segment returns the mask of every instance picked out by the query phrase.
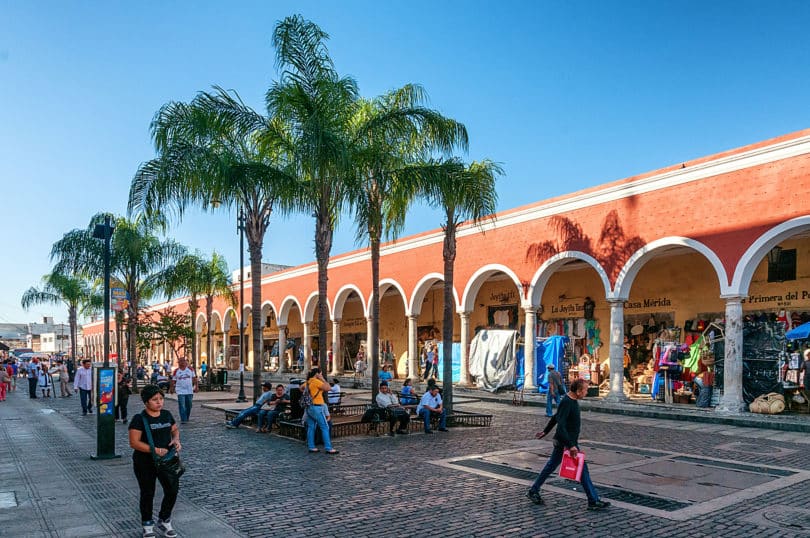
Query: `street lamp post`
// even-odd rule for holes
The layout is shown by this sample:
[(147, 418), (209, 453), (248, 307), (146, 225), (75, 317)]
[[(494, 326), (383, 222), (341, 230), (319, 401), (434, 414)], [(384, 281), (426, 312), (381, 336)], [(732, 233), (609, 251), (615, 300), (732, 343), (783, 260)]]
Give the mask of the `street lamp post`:
[(106, 215), (103, 224), (96, 224), (93, 233), (94, 238), (104, 240), (103, 262), (104, 276), (104, 294), (103, 298), (104, 320), (103, 354), (104, 358), (103, 368), (95, 368), (95, 399), (97, 415), (97, 452), (93, 459), (109, 459), (121, 457), (115, 454), (115, 431), (114, 410), (117, 393), (117, 381), (115, 377), (115, 368), (110, 368), (109, 357), (110, 336), (109, 331), (110, 296), (110, 246), (112, 234), (114, 229), (109, 215)]
[(244, 354), (245, 349), (244, 342), (244, 239), (245, 215), (240, 204), (238, 211), (237, 219), (240, 238), (239, 286), (240, 290), (240, 297), (239, 302), (240, 306), (239, 325), (239, 343), (240, 365), (240, 390), (236, 401), (241, 403), (247, 401), (244, 389), (244, 369), (245, 365)]

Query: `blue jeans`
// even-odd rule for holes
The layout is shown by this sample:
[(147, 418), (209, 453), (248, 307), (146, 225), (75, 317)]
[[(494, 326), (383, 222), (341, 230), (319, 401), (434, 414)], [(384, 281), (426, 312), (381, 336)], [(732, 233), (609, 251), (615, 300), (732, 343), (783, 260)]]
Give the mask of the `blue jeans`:
[(258, 429), (261, 429), (266, 420), (266, 427), (270, 429), (280, 414), (280, 412), (274, 409), (267, 409), (263, 410), (258, 413), (258, 420), (257, 425)]
[(181, 422), (186, 422), (189, 420), (192, 404), (193, 394), (178, 394), (177, 396), (178, 400), (179, 412)]
[(258, 415), (261, 407), (256, 405), (254, 405), (241, 411), (235, 418), (231, 420), (231, 425), (238, 427), (245, 419), (249, 417)]
[(553, 416), (553, 409), (552, 405), (555, 400), (558, 407), (560, 402), (561, 398), (559, 393), (552, 395), (550, 389), (547, 394), (546, 403), (546, 416), (550, 417)]
[[(420, 411), (420, 415), (424, 422), (425, 431), (427, 432), (431, 431), (430, 423), (432, 414), (436, 414), (425, 408)], [(442, 429), (446, 428), (446, 412), (444, 407), (439, 415), (438, 413), (440, 419), (439, 424), (439, 428)]]
[(324, 443), (324, 448), (327, 452), (333, 450), (331, 442), (329, 427), (326, 418), (326, 405), (312, 405), (307, 408), (306, 414), (307, 426), (306, 436), (307, 434), (307, 445), (309, 450), (315, 450), (315, 433), (316, 427), (320, 429)]
[(92, 399), (92, 391), (83, 389), (80, 388), (80, 400), (83, 413), (92, 412), (92, 408), (93, 404)]
[[(562, 443), (555, 440), (552, 453), (548, 461), (529, 490), (538, 494), (541, 486), (549, 476), (557, 470), (562, 461), (564, 451), (566, 450)], [(598, 493), (593, 484), (590, 478), (587, 463), (585, 463), (583, 469), (580, 481), (589, 503), (597, 502), (599, 499)]]

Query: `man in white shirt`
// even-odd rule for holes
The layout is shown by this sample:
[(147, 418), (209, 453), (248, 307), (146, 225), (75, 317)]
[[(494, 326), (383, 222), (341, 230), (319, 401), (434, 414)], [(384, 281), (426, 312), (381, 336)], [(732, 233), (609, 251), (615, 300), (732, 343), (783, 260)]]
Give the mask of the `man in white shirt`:
[(399, 421), (399, 427), (396, 433), (401, 434), (407, 434), (410, 418), (408, 411), (401, 406), (396, 395), (391, 392), (388, 382), (382, 380), (379, 387), (380, 391), (377, 395), (375, 399), (378, 406), (384, 408), (388, 412), (389, 428), (389, 436), (394, 436), (394, 425)]
[(78, 391), (80, 395), (80, 399), (82, 410), (82, 415), (92, 414), (92, 392), (93, 384), (91, 363), (90, 359), (83, 359), (81, 368), (76, 371), (74, 379), (74, 391)]
[(417, 415), (423, 418), (425, 427), (425, 434), (432, 434), (431, 425), (431, 417), (435, 416), (439, 417), (439, 431), (443, 432), (447, 432), (446, 423), (446, 412), (444, 408), (441, 396), (437, 385), (429, 385), (429, 390), (423, 396), (417, 408)]
[(183, 357), (178, 359), (178, 367), (172, 376), (171, 385), (171, 390), (177, 394), (180, 418), (182, 424), (189, 421), (192, 405), (193, 394), (198, 391), (197, 382), (197, 376), (193, 369), (189, 368), (187, 360)]

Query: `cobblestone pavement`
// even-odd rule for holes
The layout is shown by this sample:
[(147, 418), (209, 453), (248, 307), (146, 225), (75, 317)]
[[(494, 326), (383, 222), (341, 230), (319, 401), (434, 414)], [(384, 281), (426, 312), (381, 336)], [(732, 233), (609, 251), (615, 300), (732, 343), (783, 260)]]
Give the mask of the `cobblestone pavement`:
[[(439, 460), (485, 454), (522, 446), (543, 455), (549, 453), (549, 441), (529, 441), (546, 422), (542, 409), (480, 402), (459, 407), (495, 414), (491, 428), (454, 428), (447, 434), (341, 438), (334, 441), (341, 455), (307, 454), (304, 444), (272, 435), (258, 435), (251, 429), (225, 430), (222, 413), (194, 406), (189, 424), (180, 427), (188, 471), (182, 479), (181, 496), (173, 518), (182, 536), (265, 536), (354, 537), (409, 534), (451, 537), (544, 536), (677, 536), (681, 535), (810, 537), (810, 481), (802, 481), (685, 521), (676, 521), (614, 506), (605, 512), (588, 512), (584, 496), (545, 492), (546, 505), (538, 507), (527, 502), (523, 484), (433, 464)], [(95, 416), (81, 417), (78, 399), (30, 400), (19, 390), (0, 406), (0, 443), (6, 448), (0, 470), (0, 536), (138, 536), (137, 487), (132, 473), (125, 426), (117, 424), (116, 446), (123, 459), (93, 462), (87, 457), (95, 448)], [(810, 472), (807, 435), (770, 430), (681, 422), (584, 412), (583, 417), (583, 446), (589, 441), (663, 450), (754, 465), (770, 465)], [(136, 394), (130, 400), (130, 415), (143, 409)], [(169, 400), (167, 408), (177, 415), (177, 403)]]

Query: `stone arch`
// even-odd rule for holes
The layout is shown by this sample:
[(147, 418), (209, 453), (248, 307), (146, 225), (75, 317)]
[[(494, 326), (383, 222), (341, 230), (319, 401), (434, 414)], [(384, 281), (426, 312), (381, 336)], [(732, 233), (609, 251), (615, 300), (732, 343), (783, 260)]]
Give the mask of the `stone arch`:
[[(403, 287), (394, 279), (387, 278), (381, 280), (379, 284), (379, 289), (380, 297), (382, 298), (387, 290), (392, 287), (396, 288), (402, 298), (406, 311), (406, 316), (409, 315), (409, 311), (407, 299), (407, 295), (405, 292)], [(373, 294), (371, 294), (368, 303), (364, 311), (366, 318), (370, 317), (371, 313), (370, 311)]]
[(288, 322), (288, 318), (290, 311), (293, 306), (298, 306), (299, 311), (303, 311), (299, 302), (295, 297), (290, 295), (284, 298), (281, 304), (277, 319), (278, 326), (285, 326)]
[[(408, 303), (407, 309), (411, 314), (417, 316), (421, 314), (421, 309), (426, 296), (431, 287), (440, 281), (444, 280), (443, 274), (434, 272), (424, 276), (416, 283), (409, 305)], [(458, 305), (458, 297), (454, 290), (454, 299)]]
[(360, 299), (363, 312), (367, 312), (367, 304), (363, 295), (359, 288), (353, 284), (347, 284), (342, 287), (335, 296), (334, 308), (332, 312), (332, 321), (337, 320), (342, 318), (343, 308), (346, 301), (352, 292), (356, 293)]
[(729, 287), (727, 274), (719, 257), (708, 247), (699, 241), (685, 237), (671, 236), (652, 241), (634, 253), (625, 263), (618, 276), (612, 292), (607, 298), (627, 301), (634, 281), (643, 266), (651, 259), (669, 247), (686, 247), (703, 255), (714, 268), (722, 296), (728, 294)]
[(564, 265), (572, 260), (579, 260), (584, 262), (596, 271), (604, 287), (606, 298), (609, 294), (611, 289), (609, 277), (604, 269), (596, 259), (586, 253), (579, 251), (564, 251), (553, 256), (543, 263), (532, 278), (528, 291), (529, 304), (524, 306), (540, 307), (541, 299), (546, 285), (557, 269)]
[(463, 294), (461, 304), (458, 309), (467, 312), (473, 311), (475, 307), (475, 300), (481, 287), (488, 278), (494, 274), (500, 272), (505, 274), (512, 280), (516, 287), (521, 303), (524, 299), (524, 293), (520, 280), (515, 273), (509, 268), (500, 264), (489, 264), (478, 269), (470, 278)]
[(768, 230), (755, 240), (740, 258), (736, 267), (731, 284), (723, 295), (734, 296), (748, 296), (749, 287), (755, 271), (764, 256), (775, 246), (780, 242), (790, 238), (799, 233), (810, 231), (810, 216), (802, 216), (784, 222)]
[(199, 334), (205, 330), (207, 326), (207, 319), (204, 313), (200, 312), (197, 316), (195, 322), (195, 332)]
[[(308, 297), (305, 303), (305, 306), (303, 310), (303, 319), (304, 323), (311, 323), (316, 320), (316, 316), (318, 307), (318, 292), (314, 290)], [(327, 297), (327, 307), (331, 312), (331, 306)]]
[(271, 301), (265, 301), (261, 307), (261, 323), (262, 327), (267, 326), (267, 320), (271, 313), (277, 318), (277, 309)]
[(231, 320), (237, 317), (236, 310), (232, 307), (228, 307), (225, 312), (222, 319), (222, 333), (229, 333), (231, 329)]

